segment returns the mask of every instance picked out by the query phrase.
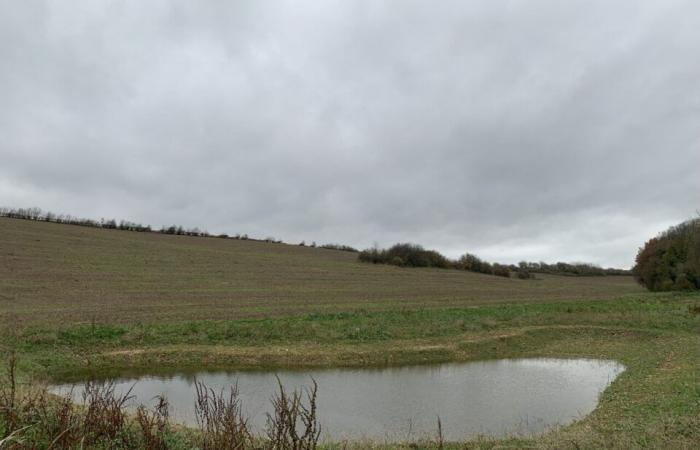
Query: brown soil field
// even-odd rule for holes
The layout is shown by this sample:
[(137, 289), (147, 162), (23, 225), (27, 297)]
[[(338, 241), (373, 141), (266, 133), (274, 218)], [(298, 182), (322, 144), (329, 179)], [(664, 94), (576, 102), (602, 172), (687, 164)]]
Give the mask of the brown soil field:
[(578, 277), (538, 275), (536, 280), (509, 279), (454, 270), (403, 268), (359, 263), (355, 253), (258, 241), (179, 236), (102, 229), (4, 218), (0, 218), (0, 322), (8, 324), (39, 323), (52, 324), (140, 322), (254, 318), (295, 314), (455, 307), (460, 308), (499, 303), (533, 303), (604, 299), (608, 300), (641, 293), (642, 289), (628, 276)]

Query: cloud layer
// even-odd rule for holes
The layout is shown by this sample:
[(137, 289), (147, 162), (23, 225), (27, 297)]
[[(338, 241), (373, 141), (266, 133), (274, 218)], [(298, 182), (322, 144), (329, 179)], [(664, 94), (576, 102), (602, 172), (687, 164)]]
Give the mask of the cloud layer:
[(468, 251), (496, 261), (543, 260), (585, 261), (627, 268), (644, 240), (669, 225), (692, 216), (700, 204), (700, 3), (693, 1), (460, 1), (186, 2), (23, 2), (0, 2), (0, 206), (32, 206), (84, 216), (127, 218), (157, 226), (175, 223), (223, 232), (279, 237), (287, 241), (341, 242), (361, 247), (410, 240), (455, 256)]

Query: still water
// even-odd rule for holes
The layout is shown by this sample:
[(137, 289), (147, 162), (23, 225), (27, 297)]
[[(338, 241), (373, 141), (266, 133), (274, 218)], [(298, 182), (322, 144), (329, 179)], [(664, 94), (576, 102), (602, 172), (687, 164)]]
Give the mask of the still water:
[[(318, 412), (322, 428), (322, 440), (360, 439), (365, 438), (385, 441), (412, 440), (435, 435), (439, 415), (446, 439), (459, 440), (478, 434), (498, 436), (514, 433), (528, 434), (541, 432), (551, 427), (567, 424), (588, 414), (595, 408), (599, 394), (624, 370), (624, 366), (612, 361), (581, 359), (515, 359), (392, 368), (332, 369), (292, 371), (263, 371), (207, 372), (119, 379), (113, 380), (119, 393), (133, 387), (131, 408), (141, 403), (150, 404), (156, 395), (165, 395), (170, 403), (172, 419), (187, 424), (194, 424), (195, 379), (218, 391), (233, 384), (238, 385), (243, 408), (257, 431), (264, 430), (266, 414), (270, 409), (270, 399), (277, 390), (277, 375), (289, 391), (311, 385), (311, 377), (318, 382)], [(81, 385), (60, 385), (53, 388), (56, 393), (72, 393), (76, 399), (81, 398)]]

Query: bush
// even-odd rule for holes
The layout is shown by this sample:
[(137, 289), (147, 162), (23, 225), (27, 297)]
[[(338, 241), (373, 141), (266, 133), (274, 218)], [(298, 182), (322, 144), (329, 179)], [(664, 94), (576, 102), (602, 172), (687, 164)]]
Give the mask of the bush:
[(383, 251), (373, 248), (374, 249), (369, 249), (361, 251), (358, 255), (358, 261), (376, 264), (383, 263), (389, 263), (384, 261), (382, 253)]
[(427, 250), (419, 245), (407, 243), (398, 243), (387, 249), (374, 248), (361, 251), (358, 255), (358, 261), (376, 264), (386, 264), (404, 267), (431, 267), (435, 268), (467, 270), (480, 273), (496, 275), (504, 277), (510, 277), (510, 266), (496, 264), (492, 265), (471, 254), (466, 254), (456, 261), (451, 260), (434, 250)]
[(390, 264), (398, 266), (403, 266), (404, 264), (404, 262), (402, 258), (398, 256), (396, 256), (391, 260)]
[(519, 269), (516, 273), (517, 278), (522, 279), (535, 279), (534, 274), (531, 273), (526, 270)]
[(318, 387), (314, 379), (310, 388), (289, 392), (279, 383), (279, 393), (271, 398), (272, 410), (268, 415), (264, 434), (254, 434), (250, 429), (248, 416), (244, 414), (237, 385), (218, 392), (195, 380), (196, 396), (194, 400), (197, 431), (192, 433), (171, 424), (167, 399), (161, 396), (155, 398), (157, 405), (152, 409), (139, 405), (134, 416), (128, 413), (127, 405), (132, 398), (130, 390), (123, 394), (117, 393), (114, 384), (90, 382), (85, 385), (82, 405), (75, 404), (71, 393), (61, 396), (52, 395), (42, 388), (19, 388), (16, 378), (16, 359), (12, 356), (8, 361), (7, 377), (0, 376), (0, 449), (24, 450), (35, 449), (83, 449), (163, 450), (192, 449), (210, 450), (255, 448), (261, 450), (315, 450), (318, 446), (321, 430), (317, 412), (317, 397)]
[(693, 290), (695, 287), (693, 283), (689, 281), (689, 280), (685, 274), (682, 274), (682, 276), (679, 276), (676, 280), (673, 286), (673, 290), (683, 291), (684, 290)]
[(325, 244), (320, 246), (320, 248), (327, 249), (343, 251), (352, 252), (356, 253), (359, 251), (353, 247), (346, 245), (330, 243), (329, 244)]
[(359, 253), (358, 258), (361, 262), (366, 262), (386, 264), (411, 267), (425, 267), (448, 268), (453, 265), (447, 258), (436, 251), (432, 250), (426, 250), (419, 245), (407, 243), (399, 243), (385, 250), (381, 250), (376, 248), (365, 250)]
[(673, 227), (646, 242), (644, 247), (640, 248), (636, 258), (636, 263), (633, 269), (633, 273), (637, 281), (651, 291), (690, 290), (700, 289), (700, 217)]
[(456, 266), (458, 269), (470, 271), (478, 273), (493, 274), (493, 266), (489, 263), (480, 259), (476, 256), (467, 252), (465, 255), (461, 256), (459, 260), (457, 261)]
[(508, 267), (503, 265), (498, 264), (494, 264), (493, 267), (493, 275), (509, 278), (510, 276), (510, 271)]

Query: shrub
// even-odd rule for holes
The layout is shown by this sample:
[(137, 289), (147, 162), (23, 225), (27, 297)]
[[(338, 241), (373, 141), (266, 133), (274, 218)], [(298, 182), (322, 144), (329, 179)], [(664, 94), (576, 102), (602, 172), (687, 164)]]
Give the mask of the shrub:
[(384, 261), (382, 253), (383, 251), (373, 248), (374, 249), (369, 249), (361, 251), (358, 255), (358, 261), (376, 264), (381, 263), (389, 263)]
[(59, 398), (40, 388), (20, 389), (16, 376), (16, 360), (13, 353), (8, 361), (6, 377), (0, 376), (0, 449), (26, 450), (33, 449), (89, 449), (158, 450), (193, 449), (209, 450), (253, 448), (263, 450), (316, 450), (321, 430), (317, 414), (317, 397), (318, 387), (314, 379), (308, 390), (287, 392), (280, 382), (278, 394), (271, 398), (273, 410), (268, 416), (265, 434), (253, 434), (243, 411), (237, 386), (217, 392), (196, 380), (195, 412), (198, 428), (197, 432), (191, 433), (170, 425), (168, 403), (164, 397), (156, 397), (156, 405), (152, 410), (140, 405), (133, 417), (127, 413), (126, 404), (131, 397), (129, 391), (124, 394), (117, 394), (113, 383), (88, 383), (85, 387), (82, 406), (75, 404), (71, 392)]
[(503, 265), (498, 264), (494, 264), (493, 267), (493, 275), (509, 278), (510, 276), (510, 271), (508, 267)]
[(376, 248), (365, 250), (359, 253), (358, 259), (363, 262), (379, 263), (411, 267), (425, 267), (448, 268), (453, 264), (444, 256), (438, 252), (433, 250), (426, 250), (422, 247), (418, 245), (407, 243), (398, 243), (388, 249), (382, 250)]
[(493, 266), (489, 263), (480, 259), (475, 255), (467, 253), (460, 257), (456, 264), (457, 268), (478, 273), (493, 274)]
[(390, 264), (398, 266), (403, 266), (404, 264), (404, 262), (402, 258), (398, 256), (396, 256), (391, 260)]
[(149, 412), (144, 405), (140, 405), (137, 410), (136, 420), (141, 430), (143, 445), (146, 450), (168, 450), (167, 439), (169, 432), (169, 405), (167, 399), (163, 396), (156, 396), (156, 405), (153, 412)]
[(329, 244), (325, 244), (320, 246), (320, 248), (327, 249), (337, 250), (357, 253), (359, 251), (353, 247), (346, 245), (330, 243)]
[(519, 269), (516, 273), (517, 278), (522, 279), (534, 279), (534, 274), (531, 273), (526, 270)]
[(196, 390), (195, 413), (201, 436), (201, 450), (214, 450), (226, 448), (246, 448), (251, 442), (253, 437), (249, 429), (248, 422), (242, 411), (238, 386), (231, 386), (228, 393), (222, 390), (218, 393), (197, 380), (195, 386)]
[(688, 278), (685, 274), (681, 274), (676, 280), (673, 286), (673, 290), (677, 290), (681, 291), (686, 290), (692, 290), (695, 288), (694, 284), (690, 282)]
[(317, 395), (318, 387), (316, 381), (312, 379), (312, 387), (306, 390), (306, 402), (303, 401), (302, 392), (296, 390), (289, 394), (278, 379), (279, 392), (272, 400), (274, 412), (267, 415), (267, 430), (268, 448), (273, 449), (308, 450), (316, 450), (321, 431), (317, 415)]
[(637, 281), (651, 291), (687, 290), (700, 289), (700, 217), (682, 223), (669, 229), (646, 242), (637, 255), (633, 273)]

